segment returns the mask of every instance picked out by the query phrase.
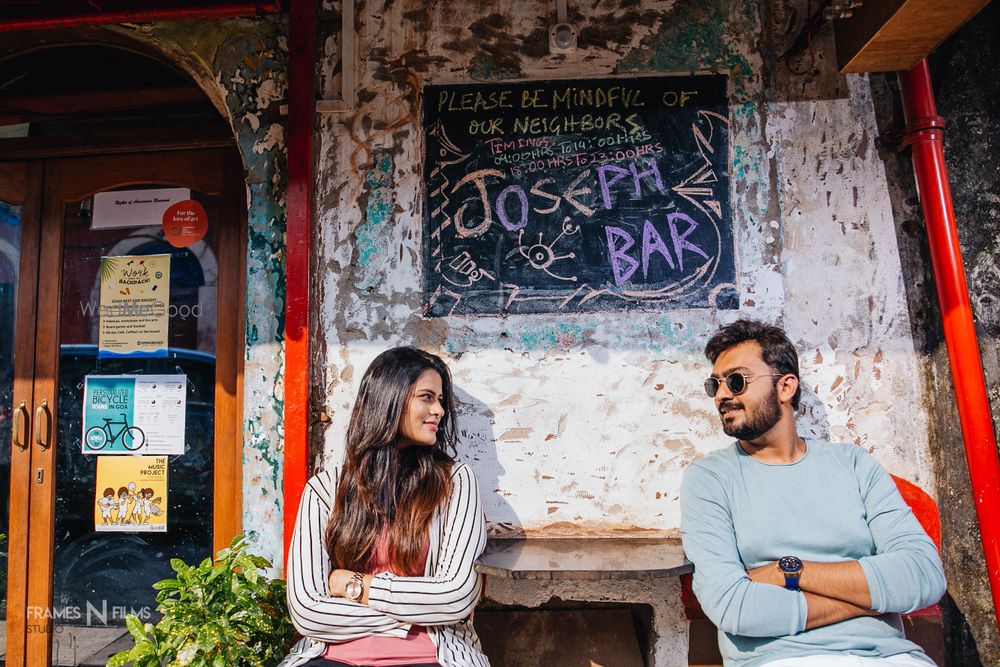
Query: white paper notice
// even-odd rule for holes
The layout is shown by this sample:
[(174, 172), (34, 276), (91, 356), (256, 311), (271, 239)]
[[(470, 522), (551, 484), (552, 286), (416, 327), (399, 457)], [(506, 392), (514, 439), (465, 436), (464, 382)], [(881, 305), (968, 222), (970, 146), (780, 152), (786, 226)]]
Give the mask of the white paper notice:
[(164, 212), (174, 203), (190, 199), (190, 189), (182, 188), (160, 188), (156, 189), (113, 191), (94, 194), (91, 228), (95, 230), (156, 225), (162, 226)]
[(136, 375), (134, 415), (136, 424), (141, 424), (146, 436), (146, 445), (141, 453), (149, 455), (184, 455), (187, 375)]

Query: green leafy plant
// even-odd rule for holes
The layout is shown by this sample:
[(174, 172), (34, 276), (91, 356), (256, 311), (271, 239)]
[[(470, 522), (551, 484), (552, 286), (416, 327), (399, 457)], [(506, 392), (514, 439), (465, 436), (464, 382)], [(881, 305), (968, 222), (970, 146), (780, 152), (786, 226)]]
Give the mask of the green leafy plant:
[(196, 567), (189, 566), (179, 559), (170, 560), (177, 578), (161, 580), (152, 586), (159, 591), (156, 597), (162, 618), (157, 624), (143, 623), (133, 615), (126, 617), (126, 626), (135, 643), (133, 647), (112, 656), (107, 663), (107, 667), (119, 667), (130, 662), (136, 667), (210, 666), (267, 667), (278, 663), (290, 648), (294, 635), (286, 604), (284, 580), (268, 578), (262, 571), (272, 566), (265, 558), (247, 553), (247, 545), (244, 536), (237, 536), (229, 548), (219, 551), (214, 562), (208, 557)]

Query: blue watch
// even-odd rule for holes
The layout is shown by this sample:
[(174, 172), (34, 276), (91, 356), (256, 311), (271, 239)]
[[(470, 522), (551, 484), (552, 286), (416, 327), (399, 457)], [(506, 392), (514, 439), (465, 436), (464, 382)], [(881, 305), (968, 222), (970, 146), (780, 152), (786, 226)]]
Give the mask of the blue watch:
[(800, 590), (799, 585), (799, 581), (804, 567), (803, 563), (798, 557), (792, 556), (784, 556), (777, 561), (777, 566), (784, 576), (786, 589), (796, 591)]

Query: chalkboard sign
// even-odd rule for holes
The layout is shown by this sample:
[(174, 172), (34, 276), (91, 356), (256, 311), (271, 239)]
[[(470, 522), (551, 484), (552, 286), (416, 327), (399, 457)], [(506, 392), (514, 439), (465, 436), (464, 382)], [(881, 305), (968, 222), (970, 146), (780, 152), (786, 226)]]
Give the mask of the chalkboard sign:
[(425, 86), (423, 102), (426, 139), (423, 244), (425, 313), (431, 315), (577, 312), (709, 307), (727, 309), (737, 308), (733, 235), (729, 203), (727, 78), (721, 75), (570, 80), (502, 84)]

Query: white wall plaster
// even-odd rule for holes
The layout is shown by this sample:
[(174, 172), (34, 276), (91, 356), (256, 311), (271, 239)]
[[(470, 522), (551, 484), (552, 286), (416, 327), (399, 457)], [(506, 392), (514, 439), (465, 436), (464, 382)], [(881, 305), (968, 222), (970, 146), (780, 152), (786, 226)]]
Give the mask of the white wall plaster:
[[(378, 64), (368, 61), (360, 86), (376, 94), (350, 118), (330, 117), (320, 130), (319, 201), (320, 254), (326, 267), (320, 310), (326, 344), (336, 355), (325, 371), (332, 420), (326, 434), (326, 460), (339, 461), (351, 401), (368, 360), (387, 346), (416, 342), (449, 357), (463, 401), (464, 454), (489, 483), (488, 515), (496, 533), (509, 523), (514, 532), (566, 531), (575, 534), (598, 534), (635, 529), (674, 534), (679, 526), (676, 495), (686, 463), (726, 443), (700, 384), (709, 367), (699, 353), (710, 332), (737, 313), (696, 310), (618, 315), (591, 314), (445, 318), (428, 322), (420, 318), (419, 242), (422, 211), (422, 138), (418, 114), (405, 105), (409, 90), (372, 76)], [(808, 409), (801, 422), (804, 432), (867, 446), (893, 471), (931, 489), (926, 432), (885, 175), (873, 144), (877, 132), (866, 78), (850, 77), (845, 98), (753, 104), (763, 93), (752, 80), (732, 107), (731, 154), (742, 314), (783, 323), (801, 348)], [(363, 233), (377, 255), (363, 266), (354, 248), (358, 228), (372, 222), (363, 209), (372, 160), (384, 150), (392, 150), (392, 224)], [(421, 44), (394, 12), (406, 9), (404, 3), (365, 19), (361, 50), (386, 49), (387, 60)], [(562, 76), (605, 76), (620, 53), (601, 49), (560, 68)], [(453, 51), (440, 50), (448, 59), (416, 77), (423, 82), (458, 81), (466, 66)], [(468, 15), (434, 12), (428, 47), (466, 27)], [(529, 30), (540, 8), (526, 2), (510, 8), (512, 36)], [(525, 76), (552, 76), (552, 58), (525, 59)], [(731, 47), (750, 59), (751, 48), (733, 33)], [(768, 193), (776, 191), (778, 211), (769, 211)], [(364, 130), (372, 119), (393, 130)], [(371, 285), (357, 290), (361, 273)], [(351, 368), (350, 381), (340, 379), (345, 368)]]
[[(443, 45), (469, 37), (468, 28), (483, 12), (451, 2), (428, 11), (430, 27), (421, 30), (403, 16), (416, 2), (370, 5), (361, 18), (359, 53), (379, 55), (362, 61), (359, 105), (353, 114), (323, 117), (318, 129), (317, 237), (320, 335), (328, 350), (322, 376), (326, 394), (325, 462), (339, 463), (351, 405), (364, 370), (375, 355), (394, 344), (414, 344), (445, 356), (453, 371), (461, 404), (461, 458), (470, 461), (481, 482), (490, 530), (495, 535), (676, 535), (679, 527), (678, 492), (685, 465), (728, 443), (701, 385), (710, 368), (700, 351), (715, 328), (742, 315), (783, 324), (800, 348), (805, 394), (802, 433), (860, 444), (874, 453), (891, 470), (933, 493), (925, 411), (903, 288), (886, 177), (873, 143), (877, 132), (867, 79), (852, 76), (800, 100), (791, 95), (767, 100), (757, 40), (756, 5), (733, 0), (725, 28), (724, 69), (732, 68), (730, 152), (740, 311), (686, 310), (648, 313), (422, 318), (420, 250), (423, 186), (423, 137), (417, 100), (420, 84), (470, 82), (477, 42), (460, 52)], [(612, 76), (632, 48), (664, 49), (653, 38), (673, 21), (706, 21), (701, 14), (674, 15), (675, 3), (644, 1), (638, 8), (663, 14), (657, 21), (632, 25), (625, 43), (586, 49), (566, 57), (520, 57), (524, 79)], [(674, 581), (624, 587), (621, 600), (657, 600), (657, 622), (674, 634), (660, 632), (656, 665), (680, 664), (674, 641), (687, 643)], [(505, 583), (492, 581), (491, 598), (534, 605), (568, 588), (581, 599), (605, 599), (606, 588), (591, 584)], [(523, 37), (553, 10), (549, 2), (497, 2), (489, 7), (511, 21), (504, 33)], [(374, 224), (369, 177), (385, 154), (391, 155), (391, 216)], [(429, 60), (419, 68), (411, 63), (408, 80), (377, 78), (380, 64), (422, 49)], [(337, 64), (328, 43), (323, 71), (332, 72)], [(602, 1), (599, 8), (576, 7), (582, 14), (618, 7)]]
[(913, 481), (933, 495), (933, 480), (928, 451), (928, 416), (923, 406), (917, 355), (913, 343), (886, 175), (873, 142), (878, 133), (867, 77), (847, 76), (848, 98), (772, 104), (769, 116), (770, 137), (779, 156), (780, 200), (785, 216), (783, 258), (786, 299), (783, 320), (789, 334), (799, 347), (808, 412), (802, 426), (817, 436), (861, 445), (876, 455), (889, 471)]

